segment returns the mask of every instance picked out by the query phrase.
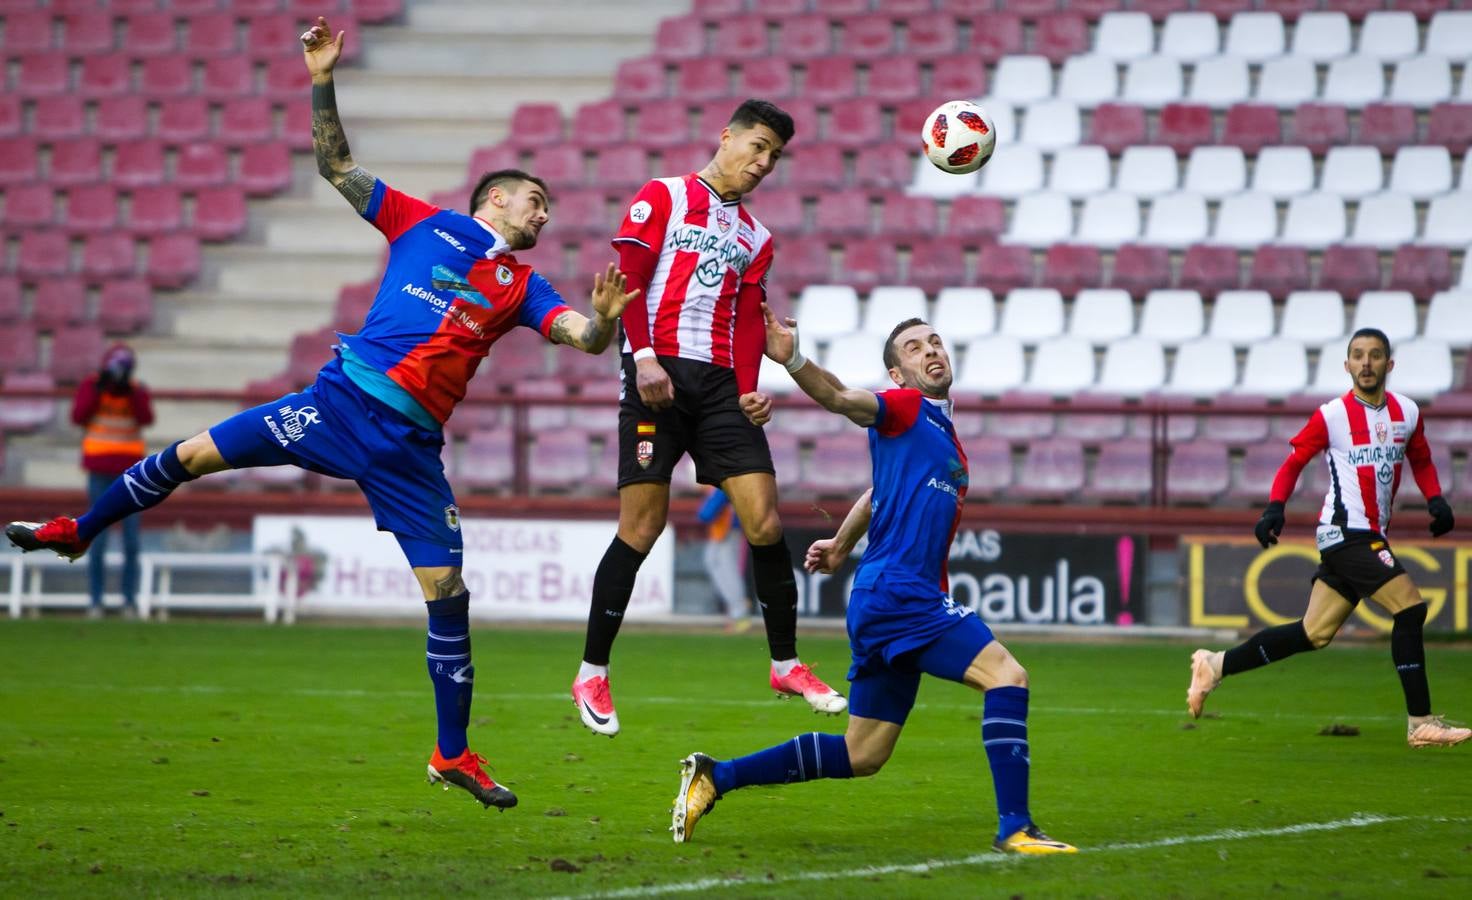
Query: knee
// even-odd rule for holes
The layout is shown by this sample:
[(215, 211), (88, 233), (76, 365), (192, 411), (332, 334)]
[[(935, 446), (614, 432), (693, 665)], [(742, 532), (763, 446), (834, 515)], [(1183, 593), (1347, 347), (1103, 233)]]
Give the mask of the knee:
[(1311, 629), (1305, 626), (1305, 632), (1312, 649), (1317, 650), (1327, 647), (1332, 641), (1335, 635), (1335, 630), (1319, 627)]
[(657, 509), (639, 510), (628, 517), (620, 529), (620, 537), (635, 550), (646, 553), (650, 550), (665, 528), (666, 516), (664, 510)]
[(854, 777), (867, 777), (878, 773), (889, 759), (892, 751), (892, 747), (850, 747), (850, 766)]
[(999, 674), (998, 686), (1002, 687), (1009, 686), (1024, 688), (1028, 687), (1028, 674), (1022, 665), (1012, 658)]
[(778, 543), (782, 539), (783, 531), (779, 516), (776, 510), (772, 508), (763, 511), (751, 521), (742, 520), (743, 528), (748, 542), (757, 546), (765, 546)]

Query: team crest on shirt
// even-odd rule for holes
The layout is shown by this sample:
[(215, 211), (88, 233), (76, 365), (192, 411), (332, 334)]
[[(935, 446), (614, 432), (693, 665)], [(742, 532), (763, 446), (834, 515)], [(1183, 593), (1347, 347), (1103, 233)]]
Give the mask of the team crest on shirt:
[(503, 286), (507, 286), (511, 284), (514, 278), (513, 274), (509, 268), (503, 264), (498, 264), (496, 270), (496, 279), (499, 284)]
[(718, 207), (715, 212), (716, 221), (721, 231), (724, 232), (729, 230), (734, 222), (734, 218), (730, 212), (724, 207)]
[(654, 446), (652, 441), (646, 440), (642, 440), (637, 443), (636, 450), (636, 458), (638, 463), (642, 469), (646, 469), (652, 464), (654, 455)]
[(460, 529), (460, 513), (457, 505), (452, 504), (444, 507), (444, 517), (446, 526), (453, 532), (458, 532)]
[(1375, 425), (1375, 435), (1378, 442), (1382, 444), (1387, 442), (1389, 433), (1385, 422), (1377, 422)]
[(1388, 568), (1393, 568), (1395, 565), (1395, 560), (1388, 549), (1381, 549), (1377, 554), (1382, 563)]

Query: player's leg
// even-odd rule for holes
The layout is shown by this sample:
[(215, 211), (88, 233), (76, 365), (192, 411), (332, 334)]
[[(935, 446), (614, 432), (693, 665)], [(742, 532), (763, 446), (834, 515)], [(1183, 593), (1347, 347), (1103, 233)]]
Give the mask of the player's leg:
[(1448, 725), (1441, 717), (1432, 714), (1425, 663), (1423, 628), (1427, 612), (1426, 604), (1409, 575), (1401, 573), (1372, 593), (1371, 597), (1392, 614), (1391, 655), (1402, 685), (1407, 709), (1407, 740), (1410, 747), (1451, 746), (1472, 739), (1472, 729)]

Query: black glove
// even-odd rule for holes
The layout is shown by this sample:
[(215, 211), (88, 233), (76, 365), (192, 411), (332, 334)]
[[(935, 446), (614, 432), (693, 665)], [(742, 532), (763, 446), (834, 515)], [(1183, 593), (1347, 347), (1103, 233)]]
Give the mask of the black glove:
[(1432, 520), (1429, 524), (1429, 531), (1433, 537), (1438, 537), (1453, 530), (1455, 521), (1452, 510), (1448, 502), (1441, 495), (1428, 499), (1428, 511)]
[(1264, 511), (1254, 529), (1255, 535), (1262, 547), (1266, 548), (1278, 542), (1278, 537), (1281, 533), (1285, 525), (1284, 504), (1280, 502), (1270, 502)]

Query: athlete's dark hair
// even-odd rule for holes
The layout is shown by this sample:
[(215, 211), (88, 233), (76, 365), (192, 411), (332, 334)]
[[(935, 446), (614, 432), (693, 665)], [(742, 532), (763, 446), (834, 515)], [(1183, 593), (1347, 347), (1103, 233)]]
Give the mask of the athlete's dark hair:
[(485, 201), (492, 187), (503, 187), (513, 182), (530, 182), (541, 188), (550, 197), (550, 191), (546, 183), (540, 178), (518, 169), (500, 169), (483, 174), (471, 194), (469, 213), (473, 214)]
[(895, 341), (902, 332), (917, 325), (928, 325), (924, 319), (916, 317), (904, 320), (895, 326), (885, 343), (883, 351), (883, 359), (886, 369), (896, 368), (899, 364), (899, 353), (894, 344)]
[(1387, 335), (1381, 329), (1371, 328), (1360, 328), (1353, 333), (1350, 339), (1350, 346), (1356, 338), (1367, 337), (1377, 339), (1383, 344), (1387, 358), (1392, 357), (1392, 347)]
[(732, 113), (727, 125), (749, 128), (759, 124), (766, 125), (786, 144), (791, 140), (795, 132), (795, 127), (791, 116), (773, 103), (759, 99), (753, 98), (745, 101)]

